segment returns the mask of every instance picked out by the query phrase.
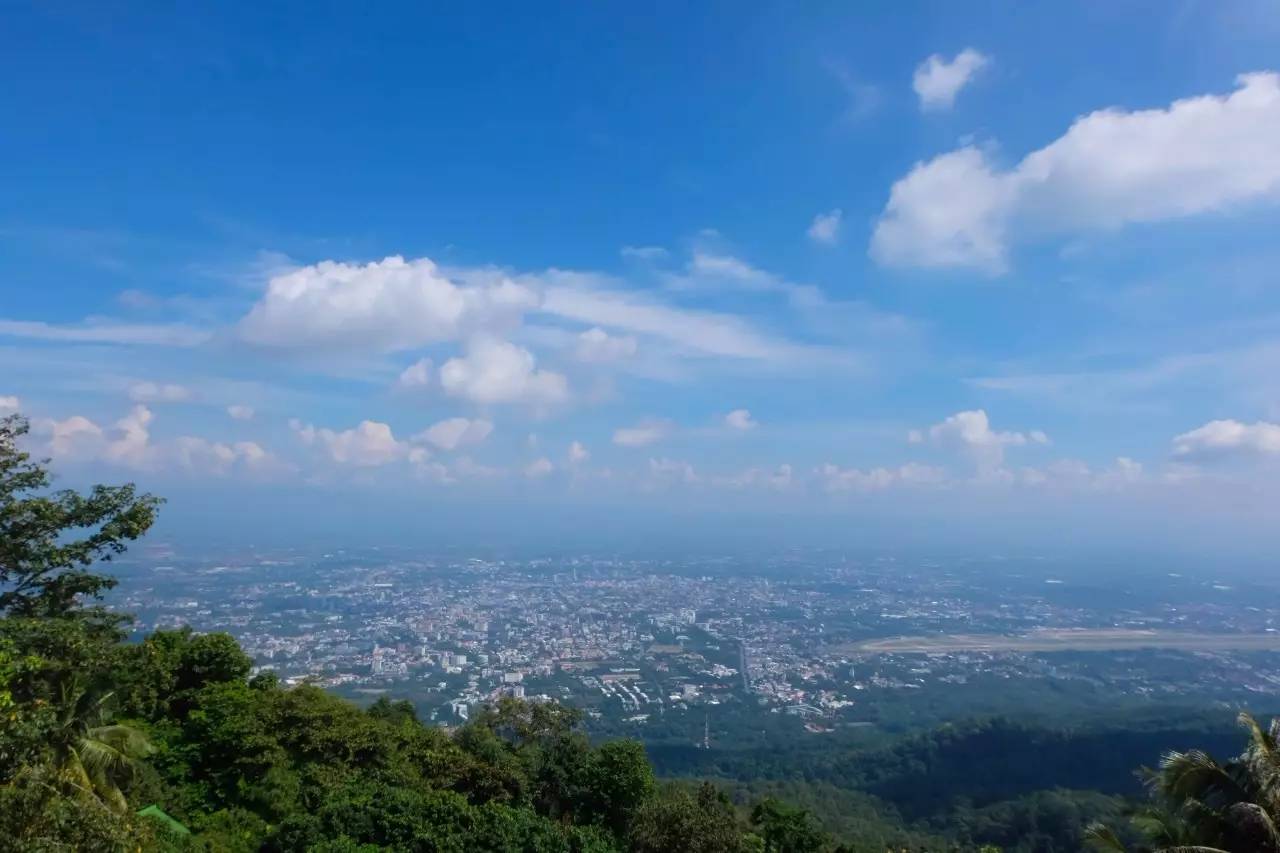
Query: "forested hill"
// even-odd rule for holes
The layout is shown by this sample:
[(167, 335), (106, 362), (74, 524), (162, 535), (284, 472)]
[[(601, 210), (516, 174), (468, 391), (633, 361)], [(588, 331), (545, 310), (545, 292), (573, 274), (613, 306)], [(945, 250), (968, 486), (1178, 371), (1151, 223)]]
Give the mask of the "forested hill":
[(156, 632), (139, 645), (113, 642), (99, 626), (81, 619), (2, 619), (5, 707), (0, 846), (15, 850), (506, 850), (569, 851), (743, 849), (753, 840), (793, 838), (814, 850), (822, 837), (808, 818), (776, 802), (763, 801), (746, 820), (714, 789), (659, 789), (642, 747), (634, 741), (612, 741), (594, 747), (579, 730), (577, 712), (557, 706), (504, 701), (453, 733), (418, 723), (410, 704), (382, 701), (365, 710), (314, 687), (283, 688), (269, 675), (247, 678), (251, 663), (228, 635), (193, 635), (188, 631)]
[[(892, 745), (877, 748), (835, 747), (821, 739), (771, 750), (719, 748), (708, 751), (681, 746), (650, 745), (649, 754), (660, 774), (670, 776), (714, 777), (746, 782), (761, 780), (817, 783), (865, 792), (892, 803), (908, 820), (931, 816), (960, 801), (981, 806), (1044, 789), (1093, 789), (1110, 795), (1139, 796), (1144, 790), (1136, 768), (1155, 762), (1164, 753), (1194, 745), (1215, 754), (1231, 754), (1239, 749), (1239, 731), (1233, 711), (1168, 712), (1123, 720), (1085, 721), (1073, 726), (1052, 726), (1001, 718), (962, 721), (903, 738)], [(923, 777), (930, 781), (926, 788), (918, 783)]]

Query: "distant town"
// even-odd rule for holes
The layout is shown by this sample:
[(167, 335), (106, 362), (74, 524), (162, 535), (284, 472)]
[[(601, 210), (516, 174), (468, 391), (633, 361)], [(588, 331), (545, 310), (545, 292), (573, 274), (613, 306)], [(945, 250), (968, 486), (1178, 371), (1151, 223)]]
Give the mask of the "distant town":
[(767, 559), (715, 558), (664, 560), (579, 556), (557, 558), (425, 557), (388, 549), (320, 553), (266, 552), (211, 559), (162, 547), (117, 568), (127, 578), (115, 603), (136, 614), (138, 631), (185, 625), (236, 635), (259, 669), (273, 670), (288, 683), (307, 681), (368, 701), (380, 695), (412, 699), (423, 717), (445, 726), (465, 722), (477, 706), (504, 696), (576, 704), (599, 726), (694, 742), (725, 736), (730, 717), (746, 729), (778, 719), (814, 735), (844, 727), (946, 720), (951, 714), (1084, 708), (1090, 703), (1241, 704), (1280, 694), (1280, 600), (1272, 591), (1151, 570), (1123, 594), (1093, 595), (1086, 580), (1064, 581), (1036, 561), (958, 560), (954, 564), (791, 552)]

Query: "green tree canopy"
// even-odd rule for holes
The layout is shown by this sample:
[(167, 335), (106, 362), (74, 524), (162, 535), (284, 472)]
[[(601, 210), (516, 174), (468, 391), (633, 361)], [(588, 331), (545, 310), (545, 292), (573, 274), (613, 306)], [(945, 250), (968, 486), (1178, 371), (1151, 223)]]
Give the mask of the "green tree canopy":
[(126, 544), (144, 534), (153, 524), (161, 500), (148, 494), (139, 494), (134, 485), (94, 486), (86, 496), (71, 490), (47, 492), (51, 480), (45, 462), (34, 461), (18, 444), (29, 431), (29, 421), (17, 414), (0, 419), (0, 615), (59, 617), (80, 608), (83, 599), (95, 599), (116, 583), (111, 577), (90, 570), (94, 564), (125, 551)]

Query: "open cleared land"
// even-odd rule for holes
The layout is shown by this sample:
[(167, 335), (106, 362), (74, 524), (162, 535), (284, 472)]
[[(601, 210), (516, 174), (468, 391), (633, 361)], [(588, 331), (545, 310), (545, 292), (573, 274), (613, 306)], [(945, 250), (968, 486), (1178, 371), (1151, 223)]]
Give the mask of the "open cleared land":
[(1241, 634), (1115, 629), (1045, 629), (1019, 635), (965, 634), (890, 637), (845, 644), (830, 649), (838, 653), (859, 654), (894, 653), (943, 653), (973, 651), (1004, 652), (1105, 651), (1158, 648), (1192, 651), (1280, 649), (1280, 633)]

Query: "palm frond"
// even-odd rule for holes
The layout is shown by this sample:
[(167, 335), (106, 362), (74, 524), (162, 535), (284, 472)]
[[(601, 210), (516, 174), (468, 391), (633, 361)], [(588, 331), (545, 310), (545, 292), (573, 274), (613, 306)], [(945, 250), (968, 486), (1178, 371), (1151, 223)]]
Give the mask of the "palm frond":
[(1087, 827), (1084, 834), (1085, 840), (1094, 848), (1100, 851), (1110, 851), (1110, 853), (1127, 853), (1127, 849), (1113, 830), (1104, 824), (1094, 822)]
[(88, 738), (106, 744), (127, 757), (137, 759), (145, 757), (153, 752), (154, 748), (144, 733), (134, 727), (122, 724), (113, 724), (90, 729), (87, 733)]
[(130, 757), (114, 747), (99, 740), (85, 739), (79, 745), (77, 750), (80, 761), (91, 779), (102, 775), (112, 776), (125, 772), (132, 766)]
[(1237, 802), (1251, 800), (1250, 793), (1234, 773), (1201, 750), (1192, 750), (1185, 752), (1169, 752), (1164, 757), (1154, 785), (1158, 791), (1176, 802), (1196, 798), (1213, 808), (1224, 808)]
[(1263, 729), (1256, 719), (1246, 712), (1241, 712), (1237, 719), (1238, 723), (1249, 732), (1251, 745), (1270, 761), (1274, 762), (1276, 758), (1276, 742), (1271, 734)]

